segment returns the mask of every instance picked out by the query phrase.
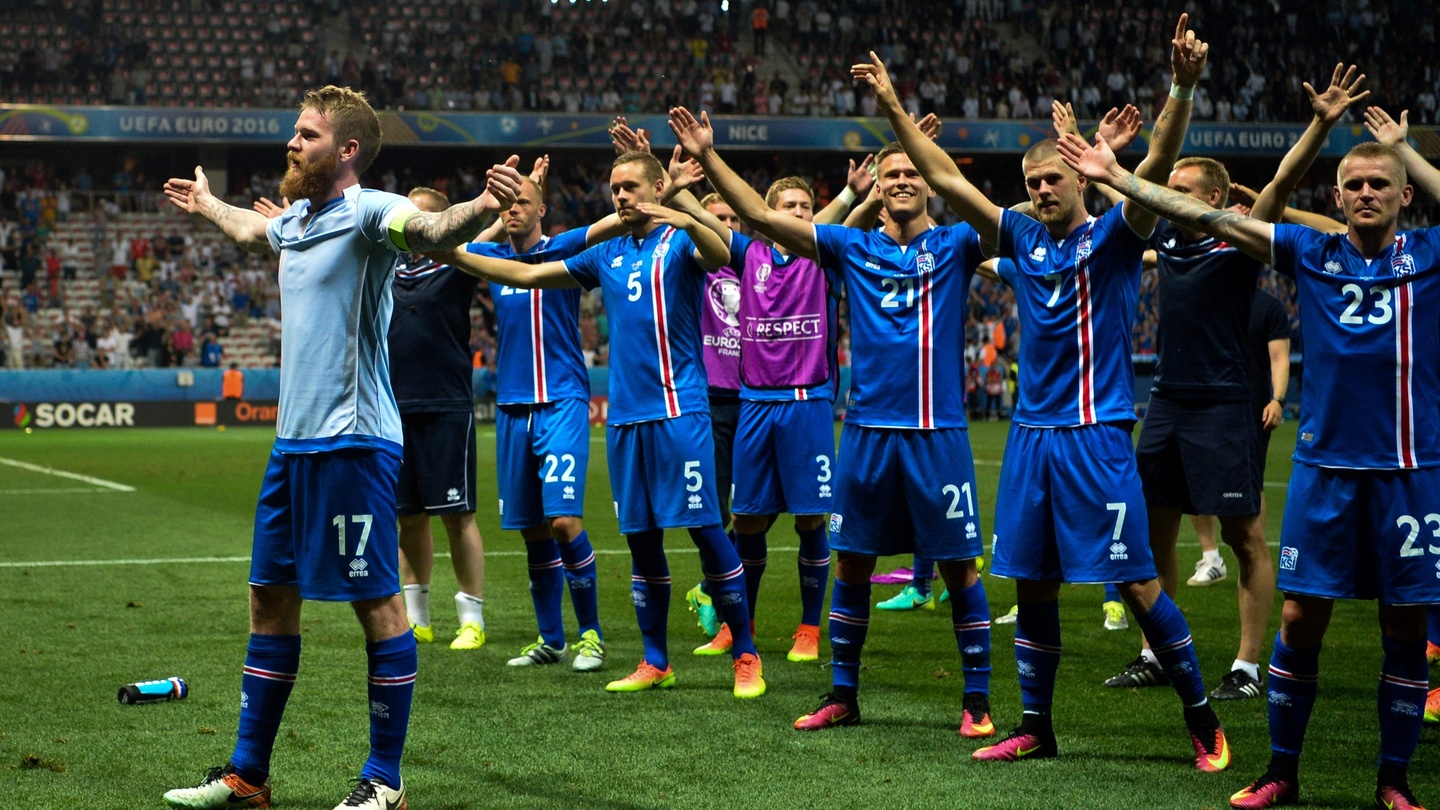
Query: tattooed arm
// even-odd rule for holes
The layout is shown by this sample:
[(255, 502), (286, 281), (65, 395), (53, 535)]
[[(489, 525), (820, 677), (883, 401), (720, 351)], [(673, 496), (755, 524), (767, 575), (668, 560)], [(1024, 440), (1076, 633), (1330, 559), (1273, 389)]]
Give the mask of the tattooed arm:
[(1068, 133), (1058, 144), (1059, 153), (1069, 166), (1092, 180), (1105, 183), (1121, 193), (1131, 202), (1173, 222), (1180, 227), (1203, 232), (1234, 245), (1253, 258), (1268, 264), (1271, 260), (1271, 244), (1274, 231), (1272, 225), (1233, 211), (1214, 209), (1204, 202), (1136, 176), (1117, 164), (1113, 153), (1101, 136), (1097, 145), (1090, 145), (1077, 136)]
[(208, 181), (201, 167), (197, 166), (195, 170), (195, 179), (171, 178), (165, 183), (164, 192), (171, 202), (183, 211), (204, 217), (247, 252), (275, 255), (267, 235), (268, 217), (258, 212), (229, 205), (210, 193)]
[(510, 207), (519, 193), (521, 177), (516, 168), (519, 158), (513, 154), (505, 164), (497, 164), (487, 171), (487, 189), (474, 200), (452, 206), (439, 213), (419, 212), (414, 214), (405, 222), (404, 232), (408, 250), (418, 253), (450, 249), (470, 241), (502, 211)]

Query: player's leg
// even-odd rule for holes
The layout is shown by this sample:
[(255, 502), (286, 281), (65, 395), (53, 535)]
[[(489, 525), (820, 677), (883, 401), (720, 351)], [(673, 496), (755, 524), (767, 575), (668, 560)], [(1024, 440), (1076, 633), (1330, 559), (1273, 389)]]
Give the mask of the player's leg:
[[(760, 585), (768, 563), (768, 529), (777, 514), (785, 510), (776, 434), (780, 427), (777, 421), (779, 403), (744, 401), (739, 404), (738, 420), (733, 432), (733, 458), (746, 473), (735, 483), (733, 504), (735, 547), (744, 570), (749, 617), (752, 630)], [(729, 649), (728, 628), (722, 628), (711, 644), (697, 649), (696, 654), (719, 654)], [(721, 432), (717, 429), (715, 433), (717, 439)]]
[(953, 632), (961, 655), (964, 684), (962, 714), (959, 733), (966, 738), (980, 738), (994, 736), (994, 725), (990, 717), (989, 688), (991, 669), (991, 650), (990, 617), (987, 596), (973, 559), (939, 562), (939, 570), (949, 591), (954, 595), (951, 603)]
[(413, 698), (418, 662), (415, 640), (408, 628), (402, 598), (395, 596), (356, 601), (353, 606), (365, 634), (368, 669), (368, 696), (370, 719), (370, 750), (358, 783), (347, 802), (360, 806), (366, 801), (374, 802), (377, 807), (404, 807), (405, 791), (400, 770)]
[[(594, 671), (603, 665), (605, 650), (598, 615), (596, 562), (592, 545), (581, 521), (590, 453), (588, 403), (581, 400), (563, 400), (535, 408), (535, 425), (532, 457), (540, 462), (539, 483), (544, 515), (550, 533), (557, 542), (566, 588), (570, 593), (579, 631), (573, 666), (577, 671)], [(557, 594), (555, 625), (560, 626)]]
[(800, 621), (793, 638), (795, 643), (787, 657), (790, 661), (805, 661), (818, 659), (819, 619), (829, 578), (830, 550), (825, 524), (834, 502), (835, 472), (834, 416), (832, 402), (816, 399), (772, 404), (773, 443), (781, 502), (771, 504), (772, 509), (793, 514), (798, 542), (797, 571), (801, 600)]
[(549, 526), (542, 523), (520, 531), (525, 544), (532, 604), (535, 610), (539, 635), (536, 641), (524, 647), (518, 656), (509, 660), (508, 665), (517, 667), (542, 666), (564, 662), (569, 653), (565, 638), (563, 619), (563, 563), (560, 548)]
[(795, 528), (800, 541), (797, 562), (801, 602), (800, 623), (792, 637), (794, 643), (786, 658), (793, 662), (818, 661), (819, 622), (830, 577), (831, 555), (825, 523), (828, 515), (796, 515)]
[(459, 623), (456, 639), (451, 643), (451, 649), (479, 649), (485, 644), (485, 626), (483, 614), (483, 588), (485, 567), (483, 541), (472, 510), (459, 513), (442, 514), (441, 519), (449, 538), (454, 571), (456, 576), (458, 589), (455, 599)]
[(1379, 617), (1384, 655), (1377, 699), (1380, 731), (1380, 763), (1377, 779), (1376, 801), (1379, 806), (1418, 807), (1419, 803), (1409, 788), (1408, 768), (1421, 736), (1423, 707), (1427, 698), (1428, 670), (1424, 656), (1426, 624), (1425, 606), (1380, 604)]
[[(735, 452), (734, 447), (740, 412), (739, 396), (711, 393), (710, 403), (716, 489), (719, 500), (722, 526), (727, 527), (732, 543), (738, 542), (733, 526), (732, 497), (734, 490), (733, 467)], [(708, 582), (703, 578), (685, 594), (689, 610), (696, 614), (697, 622), (706, 636), (713, 638), (721, 631), (721, 623), (708, 590)], [(729, 639), (723, 639), (716, 646), (724, 651), (729, 649)]]
[(1219, 517), (1221, 536), (1236, 557), (1239, 576), (1237, 592), (1240, 626), (1240, 638), (1235, 660), (1219, 686), (1211, 692), (1211, 697), (1220, 700), (1254, 698), (1263, 694), (1258, 671), (1259, 656), (1273, 607), (1276, 580), (1274, 566), (1264, 535), (1264, 513), (1247, 515)]
[[(870, 607), (870, 576), (874, 571), (876, 559), (874, 555), (858, 554), (837, 549), (834, 570), (835, 579), (832, 594), (829, 630), (832, 653), (831, 666), (832, 682), (830, 691), (822, 697), (819, 707), (795, 720), (794, 727), (798, 730), (809, 731), (860, 723), (858, 699), (860, 661), (868, 630)], [(840, 499), (836, 508), (844, 508), (844, 482), (842, 478)], [(837, 528), (832, 515), (832, 531)], [(842, 436), (842, 453), (845, 444)]]
[(606, 655), (603, 635), (598, 616), (598, 579), (595, 553), (580, 518), (573, 516), (556, 516), (549, 519), (550, 533), (557, 539), (564, 570), (565, 582), (571, 597), (572, 607), (576, 617), (579, 635), (575, 650), (574, 669), (578, 671), (593, 671), (602, 668)]
[(1216, 518), (1212, 515), (1191, 515), (1191, 523), (1196, 533), (1202, 553), (1201, 558), (1196, 562), (1194, 574), (1186, 582), (1188, 586), (1202, 587), (1225, 580), (1228, 575), (1227, 567), (1219, 551), (1216, 530)]
[(1053, 728), (1052, 711), (1056, 678), (1062, 651), (1058, 604), (1059, 580), (1016, 580), (1017, 606), (1015, 653), (1022, 703), (1021, 723), (999, 742), (976, 750), (971, 756), (978, 761), (1007, 762), (1056, 756), (1058, 752)]
[(433, 540), (430, 527), (430, 515), (422, 511), (417, 514), (399, 514), (400, 556), (403, 593), (409, 623), (414, 630), (418, 642), (433, 643), (434, 633), (430, 612), (430, 584), (433, 571)]
[(545, 520), (544, 507), (542, 454), (537, 447), (536, 407), (524, 405), (499, 405), (496, 415), (496, 462), (501, 528), (520, 532), (525, 545), (530, 594), (539, 632), (537, 639), (524, 647), (506, 664), (516, 667), (544, 666), (563, 662), (569, 654), (563, 629), (563, 564), (559, 547)]

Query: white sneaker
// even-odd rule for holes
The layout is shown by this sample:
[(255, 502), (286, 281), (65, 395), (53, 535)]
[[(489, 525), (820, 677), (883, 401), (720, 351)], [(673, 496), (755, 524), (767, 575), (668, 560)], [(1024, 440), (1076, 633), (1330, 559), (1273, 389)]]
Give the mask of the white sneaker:
[(519, 656), (508, 660), (507, 665), (513, 667), (522, 667), (550, 665), (560, 663), (566, 660), (568, 656), (568, 645), (563, 645), (557, 649), (545, 644), (542, 636), (535, 642), (523, 648)]
[(357, 807), (366, 810), (407, 810), (407, 799), (403, 783), (397, 791), (383, 784), (362, 778), (354, 781), (356, 786), (349, 796), (333, 810), (352, 810)]
[(1191, 586), (1204, 587), (1225, 580), (1228, 574), (1223, 558), (1218, 563), (1212, 564), (1203, 558), (1196, 563), (1195, 574), (1187, 580), (1187, 585)]
[(588, 672), (600, 670), (605, 662), (606, 654), (605, 647), (595, 630), (587, 630), (582, 635), (579, 641), (574, 645), (575, 656), (572, 663), (572, 670), (579, 672)]
[(1018, 616), (1018, 605), (1013, 605), (1010, 610), (1003, 614), (992, 619), (992, 624), (1016, 624)]
[(268, 778), (262, 785), (254, 786), (244, 781), (228, 763), (224, 767), (211, 768), (199, 784), (193, 787), (171, 790), (164, 794), (163, 799), (167, 805), (195, 810), (222, 810), (226, 808), (269, 808), (271, 792)]
[(1104, 629), (1114, 631), (1124, 630), (1128, 628), (1129, 624), (1123, 603), (1116, 601), (1107, 601), (1102, 603), (1102, 609), (1104, 616)]

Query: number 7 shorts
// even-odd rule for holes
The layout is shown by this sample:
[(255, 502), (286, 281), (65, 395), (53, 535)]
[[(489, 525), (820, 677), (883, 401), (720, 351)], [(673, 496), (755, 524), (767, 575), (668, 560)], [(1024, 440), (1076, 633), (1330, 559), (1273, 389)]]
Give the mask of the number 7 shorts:
[(609, 472), (620, 532), (628, 534), (656, 529), (701, 527), (721, 524), (715, 480), (713, 440), (709, 412), (683, 414), (672, 418), (606, 427)]
[(496, 417), (498, 491), (502, 530), (519, 530), (539, 526), (549, 517), (582, 515), (590, 451), (589, 430), (589, 402), (576, 399), (568, 399), (544, 404), (499, 405)]
[(1337, 599), (1377, 599), (1384, 605), (1440, 604), (1440, 467), (1411, 470), (1347, 470), (1323, 468), (1296, 462), (1293, 466), (1281, 531), (1278, 586), (1283, 592)]
[(873, 428), (847, 424), (842, 431), (838, 456), (836, 503), (830, 519), (831, 547), (838, 551), (865, 556), (880, 556), (913, 553), (928, 559), (951, 561), (972, 559), (984, 552), (972, 455), (966, 428), (916, 429)]
[(1064, 428), (1034, 428), (1016, 424), (1010, 429), (1000, 475), (992, 553), (992, 572), (999, 576), (1029, 580), (1089, 583), (1144, 581), (1155, 578), (1156, 572), (1148, 536), (1148, 520), (1129, 430), (1104, 424)]
[(398, 532), (395, 496), (401, 457), (397, 452), (370, 448), (348, 448), (311, 453), (286, 454), (273, 450), (261, 486), (255, 520), (250, 585), (298, 586), (304, 600), (352, 602), (391, 596), (400, 593)]

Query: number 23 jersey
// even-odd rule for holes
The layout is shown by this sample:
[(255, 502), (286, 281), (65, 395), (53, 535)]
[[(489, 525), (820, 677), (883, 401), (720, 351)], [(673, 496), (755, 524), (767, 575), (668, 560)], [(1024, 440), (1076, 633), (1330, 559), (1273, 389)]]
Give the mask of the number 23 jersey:
[(1302, 347), (1304, 356), (1303, 393), (1295, 460), (1316, 466), (1357, 469), (1413, 469), (1440, 465), (1440, 266), (1440, 231), (1434, 228), (1398, 232), (1392, 245), (1372, 260), (1366, 260), (1345, 234), (1325, 234), (1301, 226), (1275, 225), (1272, 264), (1276, 270), (1295, 279), (1300, 304)]

